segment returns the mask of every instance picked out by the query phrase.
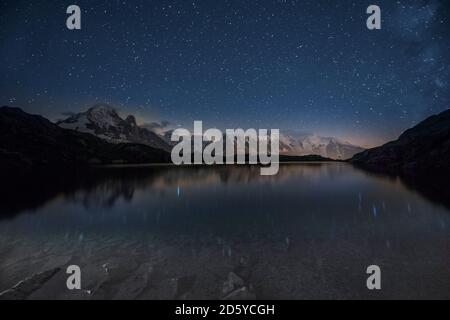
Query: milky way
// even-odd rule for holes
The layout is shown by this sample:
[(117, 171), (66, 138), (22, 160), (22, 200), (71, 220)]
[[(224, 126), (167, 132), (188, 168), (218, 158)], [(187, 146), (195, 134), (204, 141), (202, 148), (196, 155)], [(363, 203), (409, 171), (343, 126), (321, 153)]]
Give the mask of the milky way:
[[(54, 120), (69, 111), (82, 111), (99, 102), (110, 103), (125, 114), (136, 114), (142, 122), (168, 121), (173, 125), (189, 125), (195, 120), (202, 120), (207, 127), (232, 128), (243, 127), (293, 129), (325, 135), (334, 135), (367, 145), (375, 145), (397, 137), (402, 131), (429, 116), (449, 108), (450, 54), (450, 2), (444, 1), (225, 1), (14, 1), (0, 2), (0, 104), (20, 107), (29, 112), (42, 114)], [(82, 30), (69, 31), (66, 27), (66, 7), (75, 3), (82, 9)], [(369, 31), (366, 26), (366, 8), (371, 4), (378, 4), (382, 11), (382, 29)]]

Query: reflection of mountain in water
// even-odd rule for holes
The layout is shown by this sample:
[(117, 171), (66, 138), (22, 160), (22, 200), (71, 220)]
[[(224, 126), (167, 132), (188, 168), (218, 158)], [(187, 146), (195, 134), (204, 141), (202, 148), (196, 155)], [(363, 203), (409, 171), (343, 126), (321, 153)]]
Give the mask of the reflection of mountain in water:
[(434, 203), (441, 204), (450, 209), (450, 190), (448, 187), (448, 179), (445, 175), (431, 174), (428, 175), (420, 174), (415, 175), (411, 174), (403, 174), (399, 175), (378, 171), (380, 170), (372, 170), (365, 168), (367, 169), (359, 169), (367, 175), (383, 179), (388, 179), (393, 181), (397, 181), (404, 185), (409, 189), (418, 193)]
[[(97, 207), (110, 208), (120, 199), (130, 203), (138, 190), (145, 190), (162, 195), (173, 192), (178, 189), (209, 187), (221, 185), (226, 185), (237, 188), (246, 184), (267, 184), (268, 188), (273, 183), (279, 183), (291, 179), (295, 179), (307, 185), (313, 184), (320, 178), (325, 176), (333, 179), (343, 174), (342, 170), (345, 166), (333, 166), (322, 163), (307, 163), (300, 165), (282, 165), (278, 175), (272, 176), (261, 176), (258, 166), (183, 167), (161, 166), (115, 167), (90, 170), (81, 174), (77, 172), (61, 174), (51, 174), (46, 172), (36, 173), (32, 176), (16, 177), (3, 182), (0, 187), (0, 191), (4, 199), (0, 205), (0, 217), (11, 216), (27, 210), (36, 210), (49, 201), (62, 197), (66, 201), (81, 203), (85, 208), (93, 208)], [(410, 188), (417, 191), (432, 201), (444, 204), (450, 208), (450, 197), (446, 179), (433, 177), (423, 178), (400, 178), (401, 182)], [(375, 174), (378, 178), (385, 179), (389, 176)], [(361, 174), (374, 175), (361, 170)]]
[[(219, 183), (225, 184), (232, 183), (238, 184), (261, 180), (269, 181), (278, 181), (292, 176), (293, 170), (289, 170), (289, 166), (283, 166), (278, 175), (270, 178), (261, 176), (259, 167), (255, 166), (235, 167), (191, 167), (149, 166), (127, 167), (123, 166), (88, 170), (81, 172), (70, 171), (65, 173), (44, 171), (24, 176), (15, 176), (4, 180), (0, 186), (0, 191), (4, 196), (4, 200), (0, 205), (0, 216), (14, 215), (24, 210), (33, 210), (37, 209), (48, 201), (59, 197), (83, 203), (84, 207), (112, 207), (117, 200), (122, 198), (126, 201), (131, 201), (136, 190), (149, 188), (157, 192), (163, 193), (178, 187), (195, 187), (211, 185)], [(314, 168), (322, 170), (330, 170), (320, 164), (307, 164), (310, 169)], [(296, 174), (305, 177), (311, 174), (309, 170), (295, 170)]]
[[(257, 299), (286, 298), (371, 298), (364, 285), (367, 265), (381, 260), (386, 271), (387, 283), (400, 283), (409, 285), (383, 289), (383, 298), (418, 298), (425, 297), (448, 298), (450, 277), (447, 271), (450, 217), (447, 209), (434, 205), (416, 193), (406, 189), (401, 179), (370, 175), (347, 163), (281, 165), (279, 175), (272, 177), (260, 177), (258, 167), (243, 166), (193, 167), (153, 166), (133, 168), (110, 168), (57, 177), (41, 174), (38, 179), (30, 176), (3, 185), (3, 199), (10, 198), (0, 206), (1, 212), (24, 212), (34, 206), (33, 214), (22, 214), (0, 221), (0, 271), (0, 291), (8, 289), (31, 275), (61, 269), (53, 278), (41, 284), (28, 298), (79, 298), (61, 287), (61, 279), (66, 280), (65, 267), (70, 264), (79, 265), (90, 277), (83, 286), (92, 292), (86, 299), (116, 298), (159, 299), (179, 297), (187, 286), (189, 299), (223, 298), (223, 282), (231, 270), (252, 286)], [(26, 184), (32, 181), (38, 181), (31, 188)], [(105, 265), (110, 271), (106, 276)], [(349, 280), (342, 286), (344, 278)]]
[(421, 176), (405, 175), (400, 178), (405, 185), (411, 189), (417, 191), (428, 199), (434, 202), (444, 204), (448, 208), (450, 208), (450, 191), (448, 179), (445, 175), (435, 175)]

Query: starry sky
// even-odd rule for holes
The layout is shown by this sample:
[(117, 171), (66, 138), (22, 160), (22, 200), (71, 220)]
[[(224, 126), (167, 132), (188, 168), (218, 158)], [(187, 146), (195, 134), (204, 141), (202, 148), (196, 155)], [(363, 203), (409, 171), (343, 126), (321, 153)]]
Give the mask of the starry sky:
[[(204, 127), (233, 128), (279, 128), (339, 137), (364, 146), (374, 146), (396, 138), (401, 132), (429, 116), (449, 108), (450, 92), (450, 2), (446, 0), (369, 0), (323, 0), (306, 1), (284, 0), (265, 1), (223, 0), (143, 1), (119, 0), (72, 0), (68, 1), (2, 0), (0, 4), (0, 104), (20, 107), (28, 112), (41, 114), (52, 120), (63, 118), (67, 112), (80, 112), (97, 103), (109, 103), (125, 115), (134, 113), (142, 124), (156, 122), (166, 125), (191, 127), (194, 120), (203, 120)], [(382, 12), (382, 30), (369, 31), (366, 26), (366, 9), (371, 4), (380, 5)], [(66, 28), (66, 9), (71, 3), (80, 6), (82, 13), (82, 29), (73, 31)]]

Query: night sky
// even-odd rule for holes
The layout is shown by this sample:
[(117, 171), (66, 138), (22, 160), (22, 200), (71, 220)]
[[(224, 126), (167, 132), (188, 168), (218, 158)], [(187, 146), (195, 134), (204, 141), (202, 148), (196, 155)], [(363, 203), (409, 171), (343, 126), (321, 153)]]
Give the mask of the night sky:
[[(173, 1), (90, 0), (52, 1), (2, 1), (0, 7), (0, 104), (20, 107), (28, 112), (41, 114), (53, 120), (64, 117), (62, 113), (83, 111), (97, 103), (109, 103), (125, 114), (136, 114), (141, 123), (169, 121), (171, 126), (191, 127), (194, 120), (204, 120), (204, 127), (233, 128), (278, 128), (336, 136), (367, 146), (378, 145), (399, 135), (402, 131), (428, 116), (450, 108), (450, 1), (337, 0), (331, 1), (255, 1), (195, 0)], [(380, 5), (382, 12), (382, 30), (369, 31), (366, 27), (366, 8), (371, 4)], [(66, 29), (66, 8), (72, 4), (80, 5), (82, 12), (82, 30), (73, 31)]]

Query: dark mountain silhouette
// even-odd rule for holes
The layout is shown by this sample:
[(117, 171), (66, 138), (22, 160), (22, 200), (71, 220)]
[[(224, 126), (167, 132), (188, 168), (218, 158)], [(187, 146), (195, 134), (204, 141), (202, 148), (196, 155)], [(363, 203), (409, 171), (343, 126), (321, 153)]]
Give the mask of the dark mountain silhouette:
[(63, 168), (94, 164), (131, 163), (141, 163), (164, 162), (170, 161), (170, 154), (162, 150), (139, 144), (122, 143), (114, 144), (89, 134), (62, 128), (41, 116), (29, 114), (18, 108), (0, 107), (0, 170), (6, 171), (12, 168), (25, 169), (48, 167), (54, 168), (58, 167)]
[(435, 172), (442, 174), (444, 172), (448, 173), (450, 169), (450, 109), (436, 115), (432, 116), (410, 129), (404, 132), (396, 141), (390, 142), (380, 147), (367, 150), (354, 156), (349, 162), (362, 167), (378, 171), (403, 174), (428, 174)]

